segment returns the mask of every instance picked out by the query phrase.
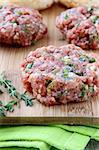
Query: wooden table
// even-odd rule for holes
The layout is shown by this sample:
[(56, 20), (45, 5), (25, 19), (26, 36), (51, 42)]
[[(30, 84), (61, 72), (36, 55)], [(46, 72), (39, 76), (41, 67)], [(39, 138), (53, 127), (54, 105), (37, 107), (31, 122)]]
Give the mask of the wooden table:
[[(36, 45), (30, 47), (24, 48), (16, 48), (0, 46), (0, 72), (4, 71), (5, 69), (7, 77), (12, 80), (13, 83), (16, 87), (18, 91), (22, 92), (23, 90), (23, 86), (21, 80), (20, 66), (24, 59), (31, 50), (35, 50), (36, 48), (49, 45), (53, 45), (58, 46), (66, 44), (66, 42), (63, 38), (60, 32), (56, 29), (55, 24), (55, 19), (58, 14), (62, 11), (66, 9), (62, 6), (55, 5), (50, 8), (41, 12), (48, 27), (48, 35), (43, 39), (37, 42)], [(72, 119), (71, 123), (74, 119), (74, 117), (83, 117), (83, 121), (84, 119), (86, 124), (86, 118), (87, 116), (87, 120), (89, 116), (89, 121), (99, 123), (99, 118), (98, 120), (99, 114), (99, 98), (94, 99), (84, 102), (78, 103), (72, 103), (65, 105), (50, 107), (46, 107), (41, 104), (37, 101), (34, 101), (34, 103), (33, 107), (26, 107), (23, 101), (21, 104), (20, 108), (18, 108), (16, 107), (14, 112), (12, 113), (8, 113), (7, 116), (14, 117), (23, 117), (21, 116), (28, 117), (28, 116), (33, 117), (72, 117)], [(6, 94), (2, 94), (4, 95), (0, 98), (6, 103), (12, 99)], [(97, 51), (93, 51), (98, 55), (99, 55), (99, 52)]]

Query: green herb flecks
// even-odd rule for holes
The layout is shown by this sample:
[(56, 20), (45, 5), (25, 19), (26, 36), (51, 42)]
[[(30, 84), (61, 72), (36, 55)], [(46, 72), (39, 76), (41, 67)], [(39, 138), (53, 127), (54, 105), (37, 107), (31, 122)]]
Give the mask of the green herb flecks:
[(31, 63), (27, 64), (26, 68), (29, 69), (31, 69), (32, 68), (34, 63), (32, 61)]
[(79, 59), (79, 60), (83, 62), (88, 61), (88, 59), (89, 57), (85, 55), (81, 55)]
[(74, 67), (74, 64), (72, 63), (68, 63), (68, 66), (73, 67)]
[(83, 62), (88, 61), (89, 63), (93, 63), (97, 60), (95, 58), (86, 56), (87, 55), (83, 55), (78, 59)]
[(46, 87), (53, 81), (50, 79), (45, 81), (47, 82), (45, 83)]
[(96, 23), (98, 21), (99, 23), (99, 16), (93, 16), (91, 19), (93, 23)]
[(23, 31), (28, 34), (29, 33), (30, 33), (29, 27), (27, 23), (25, 26), (24, 24)]
[(34, 45), (38, 42), (36, 41), (32, 41), (31, 44)]
[(59, 91), (57, 92), (57, 96), (55, 97), (60, 98), (63, 94), (63, 92)]
[(79, 27), (80, 26), (80, 22), (76, 24), (75, 23), (75, 27)]
[(94, 38), (97, 40), (99, 40), (99, 35), (98, 35)]
[(88, 92), (93, 93), (94, 93), (94, 86), (88, 86), (87, 84), (83, 84), (82, 87), (81, 92), (79, 96), (83, 98)]
[(83, 97), (86, 95), (86, 91), (87, 89), (85, 84), (83, 84), (82, 87), (80, 95), (78, 96)]
[(16, 20), (15, 20), (11, 22), (13, 25), (19, 25), (19, 22)]
[(90, 86), (89, 89), (89, 90), (92, 94), (94, 91), (94, 86)]
[(89, 58), (89, 63), (92, 63), (96, 62), (95, 58)]
[(62, 57), (61, 60), (62, 61), (66, 64), (70, 63), (71, 59), (67, 56), (68, 57), (64, 56), (66, 57)]
[(84, 75), (83, 72), (75, 72), (75, 74), (77, 74), (79, 76), (83, 76)]
[(64, 68), (63, 73), (64, 78), (68, 77), (69, 72), (66, 68), (65, 70)]
[(66, 18), (66, 20), (70, 17), (66, 14), (64, 17), (65, 20)]

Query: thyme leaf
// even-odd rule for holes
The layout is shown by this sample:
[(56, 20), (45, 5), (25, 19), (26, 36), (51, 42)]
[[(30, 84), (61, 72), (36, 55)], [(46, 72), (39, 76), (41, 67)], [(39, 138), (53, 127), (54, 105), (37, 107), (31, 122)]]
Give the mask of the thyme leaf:
[(4, 105), (2, 101), (0, 101), (0, 117), (5, 116), (6, 116), (6, 112), (8, 111), (9, 112), (13, 112), (14, 110), (14, 106), (17, 105), (17, 101), (13, 100), (13, 101), (8, 102), (8, 104)]
[(3, 94), (3, 92), (0, 88), (0, 94)]
[(24, 91), (24, 93), (19, 96), (21, 96), (21, 100), (25, 101), (26, 106), (32, 106), (33, 104), (32, 99), (33, 101), (33, 98), (29, 98), (26, 91), (25, 93)]
[(26, 68), (31, 69), (32, 68), (34, 63), (33, 62), (29, 63), (26, 67)]
[(0, 107), (0, 117), (6, 116), (5, 113), (5, 111), (3, 107)]
[(67, 14), (64, 16), (64, 19), (68, 20), (67, 19), (69, 18)]
[(84, 97), (86, 93), (86, 85), (84, 83), (82, 86), (82, 90), (79, 96), (82, 97)]
[(6, 111), (13, 112), (14, 110), (14, 106), (17, 105), (18, 102), (15, 100), (14, 100), (10, 102), (6, 105), (4, 107)]

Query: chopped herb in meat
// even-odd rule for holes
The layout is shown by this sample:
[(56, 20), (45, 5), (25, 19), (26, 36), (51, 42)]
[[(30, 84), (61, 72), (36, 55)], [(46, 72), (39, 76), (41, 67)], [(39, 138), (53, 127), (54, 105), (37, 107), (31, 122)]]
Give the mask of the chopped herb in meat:
[(32, 61), (31, 63), (27, 64), (26, 68), (29, 69), (31, 69), (32, 68), (34, 63)]
[(96, 38), (96, 40), (99, 40), (99, 35), (97, 35)]
[(68, 66), (73, 67), (74, 67), (74, 64), (72, 63), (68, 63)]
[(68, 76), (69, 72), (66, 68), (65, 70), (64, 68), (63, 73), (64, 78), (67, 78)]
[(83, 62), (88, 61), (89, 57), (86, 55), (81, 55), (79, 59), (79, 60)]
[(79, 27), (80, 26), (80, 22), (76, 24), (75, 23), (75, 27)]
[(27, 25), (25, 25), (23, 29), (24, 32), (28, 34), (30, 33), (29, 29)]
[(84, 83), (82, 86), (81, 92), (79, 96), (82, 97), (84, 97), (86, 94), (86, 85)]
[(89, 89), (89, 90), (92, 94), (94, 91), (94, 86), (90, 86)]
[(59, 91), (57, 92), (57, 96), (55, 97), (60, 98), (63, 94), (63, 92)]
[(64, 19), (68, 20), (67, 19), (70, 17), (66, 14), (64, 18)]
[(86, 60), (86, 58), (82, 57), (80, 57), (79, 60), (83, 62), (87, 61)]
[(92, 58), (85, 55), (83, 55), (78, 59), (83, 62), (88, 61), (90, 62), (88, 63), (92, 63), (96, 61), (95, 58), (92, 57)]
[(80, 76), (83, 76), (85, 74), (82, 72), (76, 72), (74, 73)]
[(96, 23), (97, 20), (99, 20), (99, 16), (93, 16), (92, 18), (92, 22), (95, 23)]
[(89, 58), (89, 63), (91, 63), (96, 62), (95, 58)]
[(14, 24), (19, 25), (19, 22), (16, 20), (15, 20), (10, 23)]
[(34, 41), (34, 40), (30, 43), (33, 45), (35, 45), (37, 41)]
[(53, 81), (51, 80), (46, 80), (46, 87)]
[(61, 58), (61, 59), (65, 64), (70, 63), (70, 58), (65, 56), (66, 57)]

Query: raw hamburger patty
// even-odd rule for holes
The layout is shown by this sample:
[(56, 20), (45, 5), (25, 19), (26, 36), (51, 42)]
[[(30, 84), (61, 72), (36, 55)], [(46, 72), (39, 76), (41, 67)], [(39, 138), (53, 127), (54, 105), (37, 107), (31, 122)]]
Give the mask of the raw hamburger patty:
[(33, 9), (20, 7), (16, 6), (1, 6), (0, 9), (0, 43), (3, 43), (11, 45), (28, 46), (42, 38), (46, 33), (47, 31), (47, 27), (43, 24), (42, 20), (42, 16), (40, 15), (38, 11)]
[(84, 49), (99, 49), (99, 8), (92, 7), (88, 8), (83, 6), (81, 7), (80, 7), (69, 9), (61, 13), (56, 19), (56, 25), (57, 27), (65, 36), (68, 42), (76, 45), (79, 46)]
[(60, 47), (57, 47), (51, 46), (39, 48), (35, 51), (31, 51), (25, 60), (21, 67), (22, 71), (22, 77), (24, 85), (27, 91), (31, 92), (35, 98), (36, 98), (42, 103), (49, 106), (51, 105), (60, 104), (65, 104), (65, 103), (74, 101), (76, 102), (88, 100), (92, 97), (98, 95), (99, 93), (99, 61), (93, 54), (89, 55), (85, 53), (82, 49), (72, 44), (71, 44)]

